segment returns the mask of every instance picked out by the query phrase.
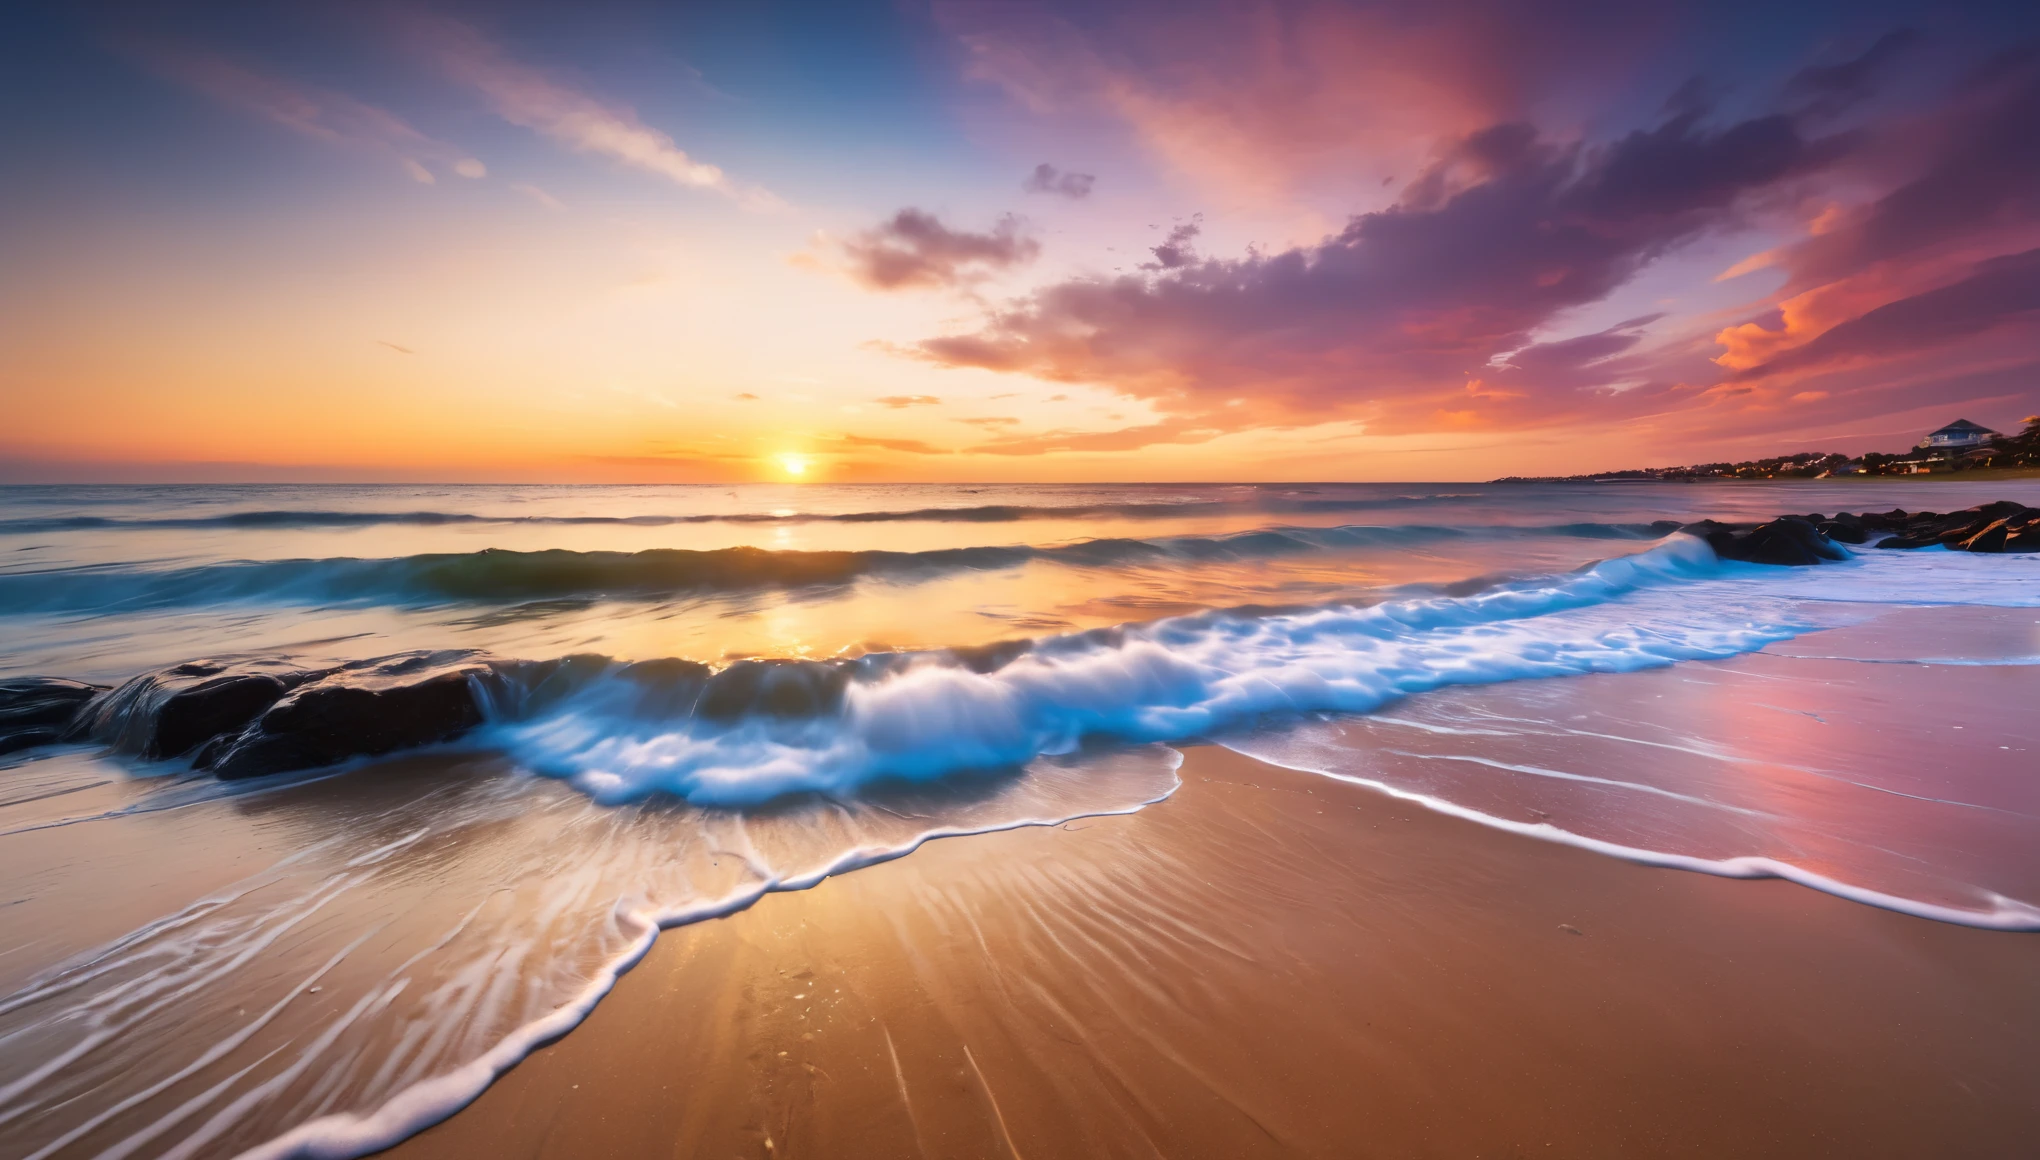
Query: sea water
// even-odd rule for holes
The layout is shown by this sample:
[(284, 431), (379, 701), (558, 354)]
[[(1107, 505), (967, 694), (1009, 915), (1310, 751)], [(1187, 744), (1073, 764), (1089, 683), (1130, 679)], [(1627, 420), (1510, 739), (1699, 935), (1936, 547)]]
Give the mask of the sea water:
[[(1732, 876), (1785, 878), (1859, 902), (1986, 928), (2040, 929), (2040, 795), (2029, 776), (2040, 733), (2022, 712), (2040, 656), (2040, 557), (1861, 550), (1849, 561), (1804, 570), (1726, 563), (1666, 522), (2040, 500), (2040, 484), (1879, 481), (1590, 485), (0, 488), (0, 675), (53, 674), (107, 684), (181, 660), (253, 655), (321, 664), (431, 648), (573, 664), (545, 697), (498, 696), (483, 727), (455, 744), (339, 769), (226, 786), (175, 762), (129, 762), (74, 744), (0, 758), (0, 1113), (10, 1155), (359, 1155), (446, 1115), (536, 1044), (571, 1029), (661, 929), (724, 913), (947, 837), (1152, 807), (1176, 787), (1177, 746), (1209, 742), (1516, 832), (1637, 861)], [(821, 713), (704, 716), (661, 694), (656, 662), (677, 657), (718, 666), (764, 658), (813, 664), (840, 692)]]

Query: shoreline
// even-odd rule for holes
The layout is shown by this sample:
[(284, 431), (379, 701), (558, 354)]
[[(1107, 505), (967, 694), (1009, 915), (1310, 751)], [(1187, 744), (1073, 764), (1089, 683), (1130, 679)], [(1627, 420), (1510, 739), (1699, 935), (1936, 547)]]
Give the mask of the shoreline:
[(1588, 476), (1507, 478), (1483, 481), (1465, 486), (1541, 485), (1546, 484), (1667, 484), (1690, 485), (1739, 484), (1833, 484), (1874, 483), (1888, 485), (1894, 482), (1938, 482), (1957, 481), (1979, 483), (2006, 481), (2040, 480), (2040, 467), (2018, 467), (2014, 468), (1979, 468), (1957, 471), (1910, 474), (1854, 474), (1823, 477), (1809, 476), (1783, 476), (1760, 478), (1725, 476), (1697, 478), (1595, 478)]
[(1777, 881), (1737, 881), (1635, 865), (1434, 813), (1374, 792), (1201, 745), (1187, 750), (1177, 795), (1132, 815), (934, 843), (915, 854), (666, 933), (574, 1033), (531, 1054), (462, 1111), (383, 1156), (838, 1155), (1970, 1155), (2010, 1154), (2040, 1116), (2040, 1095), (2004, 1089), (2040, 1028), (2040, 940), (1910, 918)]

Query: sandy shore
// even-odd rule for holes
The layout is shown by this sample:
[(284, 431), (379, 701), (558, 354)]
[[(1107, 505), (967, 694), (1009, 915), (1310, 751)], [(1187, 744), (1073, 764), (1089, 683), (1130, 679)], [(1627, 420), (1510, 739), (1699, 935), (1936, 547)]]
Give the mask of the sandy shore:
[(2040, 1088), (2031, 1082), (2032, 1045), (2040, 1042), (2040, 937), (1978, 931), (1883, 912), (1778, 881), (1735, 881), (1636, 866), (1444, 817), (1370, 792), (1203, 747), (1189, 751), (1178, 795), (1137, 815), (934, 843), (910, 857), (766, 900), (734, 917), (671, 931), (579, 1029), (514, 1068), (465, 1111), (386, 1154), (401, 1157), (1695, 1156), (1997, 1157), (2025, 1154), (2040, 1126)]

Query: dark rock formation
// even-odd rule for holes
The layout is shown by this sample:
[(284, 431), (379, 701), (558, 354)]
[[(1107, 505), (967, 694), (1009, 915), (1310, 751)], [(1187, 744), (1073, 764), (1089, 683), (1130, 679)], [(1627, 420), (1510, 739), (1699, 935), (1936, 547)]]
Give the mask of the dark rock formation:
[(238, 733), (219, 735), (200, 752), (195, 764), (226, 780), (328, 766), (360, 756), (374, 756), (454, 739), (483, 722), (487, 700), (501, 691), (505, 678), (496, 666), (469, 653), (414, 654), (351, 664), (324, 673), (289, 691)]
[(325, 670), (310, 670), (281, 659), (248, 660), (198, 660), (132, 678), (87, 706), (72, 727), (73, 737), (101, 742), (118, 752), (155, 760), (186, 755), (220, 734), (240, 731), (290, 690), (323, 674)]
[(1728, 524), (1710, 520), (1686, 525), (1681, 530), (1707, 540), (1721, 558), (1769, 564), (1804, 565), (1847, 558), (1840, 544), (1869, 545), (1883, 549), (1908, 549), (1940, 545), (1955, 550), (1978, 552), (2040, 551), (2040, 510), (2011, 501), (2001, 501), (1953, 513), (1891, 511), (1785, 516), (1763, 525)]
[(2011, 501), (2002, 501), (1947, 514), (1928, 512), (1907, 513), (1901, 510), (1864, 515), (1863, 520), (1873, 530), (1897, 533), (1875, 544), (1877, 548), (1906, 549), (1941, 545), (1951, 549), (1978, 552), (2007, 552), (2040, 551), (2040, 510)]
[(1865, 544), (1870, 536), (1870, 531), (1862, 518), (1851, 513), (1842, 512), (1829, 519), (1820, 518), (1817, 514), (1808, 518), (1820, 532), (1834, 542), (1850, 544)]
[(61, 740), (69, 730), (77, 715), (91, 699), (104, 691), (103, 687), (59, 678), (25, 677), (0, 681), (0, 755)]
[(0, 682), (0, 752), (58, 740), (91, 740), (128, 755), (152, 761), (193, 755), (193, 766), (230, 779), (320, 767), (453, 739), (482, 722), (489, 702), (519, 692), (525, 701), (557, 697), (581, 674), (606, 663), (597, 658), (573, 657), (533, 664), (490, 660), (470, 651), (407, 654), (322, 668), (305, 667), (286, 658), (193, 661), (136, 677), (112, 689), (53, 678), (24, 678)]
[(1803, 517), (1785, 516), (1771, 522), (1754, 526), (1722, 524), (1711, 520), (1688, 525), (1682, 530), (1705, 539), (1722, 559), (1774, 565), (1803, 566), (1847, 558), (1848, 553), (1820, 531), (1814, 523)]

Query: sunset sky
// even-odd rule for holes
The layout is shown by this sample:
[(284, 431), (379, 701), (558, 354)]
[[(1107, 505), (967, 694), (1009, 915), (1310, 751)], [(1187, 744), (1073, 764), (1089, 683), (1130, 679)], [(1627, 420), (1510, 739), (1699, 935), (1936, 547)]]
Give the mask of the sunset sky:
[(1898, 449), (1957, 416), (2012, 431), (2040, 400), (2040, 5), (1902, 3), (969, 3), (881, 0), (871, 3), (38, 5), (0, 21), (0, 480), (500, 480), (617, 481), (830, 480), (1446, 480), (1682, 463), (1808, 450)]

